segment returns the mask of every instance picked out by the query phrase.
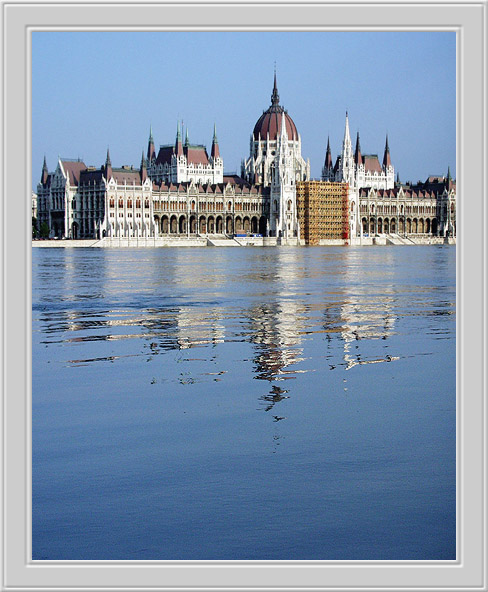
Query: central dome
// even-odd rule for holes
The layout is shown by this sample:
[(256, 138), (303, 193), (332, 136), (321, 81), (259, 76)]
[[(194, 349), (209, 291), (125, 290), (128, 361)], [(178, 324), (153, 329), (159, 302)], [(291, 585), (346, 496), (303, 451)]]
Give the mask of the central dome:
[(262, 140), (266, 140), (269, 133), (269, 141), (275, 141), (281, 132), (282, 120), (282, 114), (284, 114), (287, 135), (290, 140), (298, 141), (298, 133), (295, 125), (292, 119), (279, 103), (279, 98), (276, 81), (276, 75), (275, 73), (273, 91), (271, 97), (271, 105), (261, 116), (255, 124), (253, 132), (254, 140), (257, 140), (259, 135)]

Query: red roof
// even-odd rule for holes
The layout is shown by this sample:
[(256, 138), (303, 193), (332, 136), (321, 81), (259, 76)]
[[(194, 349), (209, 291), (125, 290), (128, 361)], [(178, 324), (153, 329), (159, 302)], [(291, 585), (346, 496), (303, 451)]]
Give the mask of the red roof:
[(112, 175), (117, 184), (121, 185), (125, 183), (129, 185), (135, 184), (136, 185), (141, 185), (142, 183), (140, 173), (138, 170), (131, 170), (133, 171), (125, 170), (116, 170), (112, 169)]
[(257, 140), (259, 134), (262, 140), (266, 140), (269, 132), (269, 140), (276, 140), (281, 131), (282, 119), (282, 113), (285, 112), (285, 122), (287, 135), (289, 140), (298, 140), (298, 133), (295, 124), (292, 119), (282, 107), (278, 107), (278, 109), (271, 107), (263, 113), (256, 123), (253, 132), (254, 139)]
[(209, 164), (207, 152), (204, 146), (191, 146), (185, 146), (184, 149), (185, 156), (187, 157), (187, 162), (193, 164), (200, 164), (205, 165)]
[(77, 186), (79, 183), (80, 173), (87, 168), (85, 164), (81, 161), (61, 161), (65, 173), (69, 175), (70, 184)]
[(382, 168), (379, 162), (377, 155), (363, 155), (363, 160), (366, 172), (372, 172), (372, 173), (376, 172), (380, 173), (382, 172)]

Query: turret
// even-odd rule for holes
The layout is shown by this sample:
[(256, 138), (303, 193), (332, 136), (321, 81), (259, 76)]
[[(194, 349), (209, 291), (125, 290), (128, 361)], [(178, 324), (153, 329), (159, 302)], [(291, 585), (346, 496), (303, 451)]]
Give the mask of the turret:
[(180, 124), (178, 121), (177, 126), (177, 132), (175, 146), (175, 153), (178, 157), (183, 155), (183, 150), (181, 133)]
[(142, 151), (142, 157), (141, 161), (140, 170), (141, 182), (143, 183), (146, 181), (147, 177), (147, 169), (146, 160), (144, 156), (144, 151)]
[(341, 159), (342, 177), (341, 181), (350, 183), (352, 185), (354, 181), (354, 157), (352, 149), (352, 145), (349, 128), (348, 113), (346, 110), (345, 129), (343, 143)]
[(363, 163), (361, 152), (359, 134), (359, 132), (357, 132), (356, 146), (355, 150), (354, 161), (356, 165), (362, 165)]
[(450, 166), (448, 166), (447, 181), (446, 187), (449, 192), (451, 190), (453, 185), (450, 170)]
[(321, 177), (322, 181), (334, 181), (334, 176), (333, 165), (330, 146), (330, 138), (328, 137), (326, 153), (324, 164), (322, 171), (322, 175)]
[(105, 177), (108, 182), (112, 176), (112, 168), (109, 151), (109, 148), (107, 148), (107, 153), (105, 165)]
[(348, 113), (346, 110), (345, 125), (345, 129), (343, 143), (343, 153), (347, 153), (348, 151), (352, 152), (352, 144), (350, 136), (349, 125), (348, 117)]
[(330, 142), (330, 138), (328, 137), (327, 147), (326, 151), (326, 155), (324, 165), (324, 169), (327, 170), (331, 170), (333, 166), (331, 154)]
[(386, 141), (384, 154), (383, 163), (383, 167), (386, 171), (387, 168), (392, 166), (391, 162), (389, 146), (388, 141), (388, 135), (386, 135)]
[(216, 126), (214, 122), (214, 130), (212, 144), (211, 152), (211, 156), (214, 160), (221, 157), (220, 156), (218, 141), (216, 131)]
[(41, 178), (41, 183), (42, 185), (46, 185), (47, 184), (48, 176), (48, 170), (46, 161), (46, 157), (44, 155), (44, 160), (42, 169)]
[(156, 158), (155, 148), (154, 143), (152, 132), (152, 125), (150, 128), (150, 133), (148, 142), (147, 159), (150, 164), (152, 160)]

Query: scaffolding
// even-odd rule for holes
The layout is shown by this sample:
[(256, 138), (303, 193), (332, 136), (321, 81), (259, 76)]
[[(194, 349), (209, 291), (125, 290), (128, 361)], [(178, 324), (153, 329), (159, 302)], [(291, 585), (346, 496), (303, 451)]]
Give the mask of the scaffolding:
[(348, 184), (322, 181), (306, 181), (297, 183), (296, 191), (297, 199), (297, 205), (301, 236), (307, 245), (319, 245), (322, 239), (340, 239), (347, 240), (349, 236), (349, 217)]

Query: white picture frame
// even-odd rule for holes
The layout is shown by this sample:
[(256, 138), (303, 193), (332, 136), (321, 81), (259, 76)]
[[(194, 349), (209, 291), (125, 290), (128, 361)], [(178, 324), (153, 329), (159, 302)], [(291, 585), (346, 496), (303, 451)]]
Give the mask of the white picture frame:
[[(6, 590), (66, 589), (182, 590), (217, 589), (234, 590), (381, 589), (396, 590), (415, 589), (486, 590), (486, 383), (485, 364), (486, 352), (487, 160), (487, 1), (474, 1), (469, 3), (439, 2), (361, 2), (293, 4), (283, 3), (255, 4), (166, 4), (90, 3), (2, 3), (4, 64), (3, 73), (3, 327), (3, 428), (2, 587)], [(455, 31), (457, 35), (457, 382), (458, 537), (456, 561), (180, 561), (31, 561), (30, 425), (31, 383), (31, 243), (30, 228), (31, 178), (30, 57), (32, 32), (46, 30), (96, 30), (396, 30)]]

